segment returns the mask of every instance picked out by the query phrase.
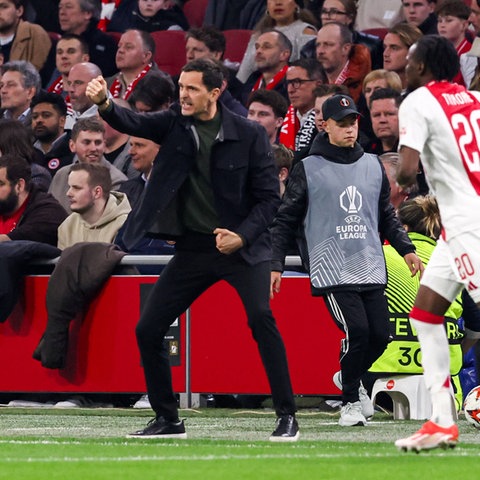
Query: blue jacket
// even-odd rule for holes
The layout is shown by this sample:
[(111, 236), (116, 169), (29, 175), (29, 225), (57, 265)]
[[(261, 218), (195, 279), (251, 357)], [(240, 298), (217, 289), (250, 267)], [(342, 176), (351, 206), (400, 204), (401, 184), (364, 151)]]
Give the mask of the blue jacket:
[[(273, 219), (280, 202), (279, 183), (268, 138), (263, 127), (233, 113), (218, 102), (222, 120), (222, 127), (211, 151), (211, 181), (215, 205), (221, 227), (234, 231), (243, 237), (245, 244), (239, 253), (251, 265), (271, 259), (270, 237), (267, 228)], [(191, 118), (183, 116), (173, 109), (151, 113), (136, 113), (112, 103), (108, 110), (100, 114), (113, 128), (131, 135), (150, 139), (162, 146), (154, 162), (152, 172), (140, 206), (124, 234), (124, 242), (128, 249), (148, 232), (153, 237), (176, 240), (185, 233), (178, 210), (179, 206), (179, 192), (195, 163), (197, 145)]]

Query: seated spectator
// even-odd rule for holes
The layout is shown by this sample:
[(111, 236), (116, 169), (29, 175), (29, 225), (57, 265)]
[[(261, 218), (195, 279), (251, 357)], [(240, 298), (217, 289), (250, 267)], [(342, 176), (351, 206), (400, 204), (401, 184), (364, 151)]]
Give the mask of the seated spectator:
[(248, 44), (237, 74), (237, 77), (240, 82), (245, 83), (250, 75), (255, 71), (254, 57), (255, 55), (255, 44), (260, 34), (267, 30), (275, 29), (285, 34), (292, 44), (292, 49), (290, 60), (294, 61), (300, 58), (300, 52), (303, 46), (309, 41), (313, 39), (317, 31), (315, 18), (310, 12), (300, 7), (300, 1), (296, 0), (279, 0), (267, 0), (267, 11), (255, 27), (253, 34)]
[(29, 62), (39, 71), (44, 67), (52, 44), (49, 35), (40, 24), (32, 23), (21, 19), (24, 13), (25, 0), (2, 0), (2, 18), (0, 32), (0, 51), (3, 57), (3, 62), (16, 61), (20, 60)]
[(265, 129), (272, 145), (277, 143), (280, 130), (289, 107), (288, 103), (283, 96), (274, 90), (261, 89), (253, 92), (249, 96), (247, 104), (248, 112), (247, 118), (262, 125)]
[(39, 164), (42, 160), (42, 156), (40, 152), (33, 147), (30, 132), (23, 124), (16, 120), (0, 119), (0, 155), (11, 155), (22, 158), (30, 164), (31, 170), (31, 183), (35, 185), (39, 190), (46, 192), (50, 186), (52, 178), (48, 170)]
[(89, 48), (90, 61), (100, 69), (105, 77), (111, 76), (115, 74), (117, 70), (115, 64), (114, 53), (116, 50), (116, 42), (112, 37), (97, 29), (97, 24), (100, 19), (101, 9), (101, 2), (97, 0), (60, 0), (59, 5), (59, 19), (60, 27), (63, 33), (80, 35), (86, 42)]
[[(105, 144), (105, 128), (101, 120), (95, 117), (88, 117), (77, 120), (73, 128), (69, 145), (71, 150), (75, 155), (73, 163), (97, 163), (105, 166), (110, 172), (113, 190), (117, 190), (122, 183), (127, 180), (126, 176), (104, 158)], [(59, 202), (63, 206), (67, 212), (70, 212), (70, 202), (67, 196), (68, 186), (68, 176), (72, 166), (68, 165), (58, 171), (52, 181), (49, 191)]]
[(173, 101), (175, 93), (175, 89), (172, 79), (159, 72), (152, 72), (151, 74), (140, 79), (136, 87), (128, 98), (128, 102), (135, 111), (142, 112), (146, 112), (157, 111), (169, 108)]
[(423, 35), (432, 34), (438, 34), (437, 25), (437, 19), (435, 13), (435, 8), (438, 0), (403, 0), (403, 9), (406, 22), (416, 27), (421, 31)]
[(1, 116), (4, 118), (17, 120), (29, 127), (31, 123), (30, 103), (35, 95), (41, 88), (41, 81), (39, 73), (32, 64), (26, 61), (19, 60), (9, 62), (1, 65), (0, 70), (1, 77), (0, 84)]
[[(68, 77), (70, 70), (75, 64), (89, 61), (88, 45), (83, 38), (78, 35), (72, 34), (64, 34), (58, 41), (55, 48), (55, 63), (56, 67), (48, 84), (47, 91), (61, 95), (67, 100), (67, 94)], [(71, 108), (69, 100), (67, 105)]]
[(399, 161), (399, 154), (396, 152), (388, 152), (380, 155), (379, 157), (385, 170), (390, 186), (390, 200), (395, 209), (398, 209), (409, 196), (413, 192), (407, 192), (400, 187), (396, 181)]
[(43, 91), (35, 96), (31, 104), (32, 120), (32, 131), (35, 141), (33, 145), (41, 154), (42, 159), (37, 162), (48, 170), (52, 177), (61, 167), (71, 164), (73, 159), (73, 155), (68, 146), (69, 134), (64, 129), (67, 113), (67, 107), (64, 98), (57, 94)]
[(71, 130), (73, 125), (77, 119), (97, 115), (98, 109), (85, 94), (86, 87), (89, 81), (102, 74), (98, 66), (90, 62), (83, 62), (73, 65), (68, 76), (67, 89), (74, 116), (67, 118), (66, 124), (65, 128)]
[(315, 125), (315, 116), (314, 111), (315, 99), (314, 92), (315, 88), (325, 82), (325, 73), (320, 63), (313, 59), (302, 58), (290, 64), (287, 73), (287, 82), (290, 105), (281, 128), (279, 141), (291, 150), (298, 151), (311, 145), (317, 132)]
[(293, 162), (293, 152), (282, 144), (273, 144), (272, 147), (272, 151), (275, 163), (277, 167), (280, 186), (280, 195), (282, 198), (285, 192), (286, 184)]
[(402, 88), (406, 90), (406, 82), (405, 69), (407, 62), (407, 56), (409, 48), (420, 39), (423, 34), (415, 25), (407, 23), (400, 23), (390, 28), (383, 41), (384, 45), (383, 62), (383, 68), (389, 71), (395, 72), (400, 76), (402, 83)]
[[(346, 25), (352, 31), (352, 43), (363, 45), (368, 48), (370, 55), (372, 68), (376, 69), (381, 68), (382, 64), (383, 45), (382, 40), (378, 37), (370, 34), (364, 33), (354, 29), (354, 26), (357, 14), (357, 2), (354, 0), (325, 0), (320, 11), (321, 26), (334, 22)], [(311, 57), (315, 57), (315, 41), (309, 41), (302, 50), (302, 56)]]
[(279, 93), (286, 99), (288, 99), (288, 94), (286, 80), (288, 65), (292, 50), (292, 45), (290, 41), (283, 33), (274, 30), (270, 30), (259, 35), (255, 43), (255, 54), (254, 58), (255, 70), (248, 78), (242, 88), (241, 100), (245, 105), (251, 92), (261, 89), (273, 90)]
[(63, 250), (54, 271), (49, 280), (46, 297), (48, 317), (46, 330), (32, 356), (38, 360), (47, 368), (63, 368), (66, 361), (70, 321), (87, 308), (90, 302), (109, 277), (125, 253), (119, 250), (112, 242), (131, 209), (125, 194), (118, 192), (111, 192), (111, 179), (108, 169), (101, 165), (95, 164), (79, 163), (72, 166), (68, 176), (68, 196), (72, 212), (58, 228), (58, 247)]
[(116, 66), (119, 71), (119, 73), (107, 80), (109, 86), (110, 92), (114, 98), (122, 98), (126, 100), (134, 90), (138, 82), (143, 78), (154, 72), (159, 70), (153, 60), (155, 49), (155, 43), (152, 37), (146, 32), (138, 30), (128, 30), (120, 38), (115, 58)]
[(475, 72), (476, 60), (468, 56), (463, 56), (471, 49), (472, 43), (466, 36), (467, 31), (469, 24), (469, 18), (471, 14), (471, 9), (467, 6), (463, 0), (444, 0), (436, 9), (438, 33), (452, 42), (460, 58), (464, 57), (460, 66), (460, 70), (452, 82), (467, 86), (469, 85)]
[(396, 152), (398, 147), (399, 136), (398, 113), (401, 97), (400, 93), (390, 88), (381, 88), (373, 92), (370, 98), (370, 114), (373, 131), (375, 138), (369, 145), (365, 147), (365, 151), (369, 153), (374, 153), (378, 155), (388, 152)]
[[(102, 119), (105, 129), (105, 147), (104, 156), (107, 161), (123, 173), (130, 179), (137, 176), (137, 172), (131, 162), (131, 158), (129, 154), (129, 135), (119, 132)], [(131, 105), (125, 100), (118, 98), (111, 100), (116, 104), (126, 108), (131, 109)]]
[(351, 97), (357, 102), (360, 97), (363, 81), (365, 77), (371, 70), (371, 60), (368, 48), (363, 45), (357, 44), (353, 44), (353, 35), (349, 28), (344, 24), (333, 22), (325, 25), (320, 29), (317, 35), (316, 46), (316, 58), (323, 68), (326, 74), (328, 81), (325, 83), (335, 84), (339, 84), (347, 86)]
[(0, 242), (15, 240), (26, 240), (45, 243), (52, 245), (57, 245), (57, 230), (59, 226), (68, 215), (61, 206), (50, 194), (40, 191), (31, 181), (31, 168), (26, 160), (11, 154), (3, 154), (0, 158)]
[(124, 32), (129, 29), (136, 29), (148, 32), (163, 30), (188, 30), (189, 26), (188, 22), (181, 8), (169, 0), (122, 0), (114, 12), (107, 27), (107, 31)]
[(473, 36), (477, 36), (480, 31), (480, 0), (471, 0), (470, 5), (471, 13), (469, 19), (469, 30)]
[(234, 29), (246, 29), (251, 30), (257, 25), (259, 21), (265, 13), (265, 2), (260, 2), (257, 0), (209, 0), (205, 14), (204, 25), (212, 25), (221, 30)]
[(118, 192), (112, 192), (112, 183), (109, 170), (105, 166), (95, 163), (82, 163), (71, 165), (68, 177), (68, 189), (66, 195), (68, 199), (71, 213), (61, 224), (58, 228), (58, 247), (62, 250), (80, 242), (100, 242), (113, 243), (118, 231), (125, 221), (131, 209), (129, 202), (125, 194)]

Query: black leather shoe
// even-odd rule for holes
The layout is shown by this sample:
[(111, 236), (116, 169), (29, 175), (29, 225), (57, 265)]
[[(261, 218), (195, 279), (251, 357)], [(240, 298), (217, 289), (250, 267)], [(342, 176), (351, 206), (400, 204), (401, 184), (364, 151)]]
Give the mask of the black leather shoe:
[(127, 435), (127, 438), (169, 438), (186, 439), (187, 437), (183, 420), (182, 421), (178, 420), (175, 422), (169, 421), (162, 417), (158, 417), (151, 420), (144, 429), (132, 433)]
[(284, 415), (279, 417), (278, 417), (275, 430), (270, 436), (269, 440), (273, 442), (296, 442), (300, 436), (298, 424), (295, 416), (291, 415)]

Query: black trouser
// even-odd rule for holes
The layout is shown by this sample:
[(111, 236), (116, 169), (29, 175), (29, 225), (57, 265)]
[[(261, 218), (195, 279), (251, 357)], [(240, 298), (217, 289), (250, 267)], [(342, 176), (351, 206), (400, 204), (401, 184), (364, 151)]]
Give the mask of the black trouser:
[(230, 255), (224, 255), (211, 248), (208, 252), (178, 250), (173, 258), (165, 268), (151, 291), (136, 328), (137, 339), (143, 364), (149, 399), (152, 407), (156, 414), (172, 420), (177, 418), (177, 402), (173, 391), (170, 366), (167, 348), (164, 342), (164, 337), (173, 321), (188, 308), (199, 295), (212, 285), (220, 280), (225, 280), (236, 289), (244, 305), (248, 319), (248, 324), (257, 343), (260, 355), (269, 381), (274, 405), (277, 415), (294, 414), (295, 406), (284, 345), (271, 311), (269, 303), (270, 273), (270, 262), (263, 262), (253, 266), (247, 264), (238, 253)]
[(359, 401), (358, 392), (361, 377), (365, 374), (374, 362), (381, 356), (388, 344), (390, 334), (388, 305), (383, 288), (358, 292), (352, 291), (332, 292), (324, 296), (327, 307), (334, 320), (341, 330), (345, 332), (345, 337), (342, 341), (340, 356), (343, 389), (342, 396), (343, 403)]

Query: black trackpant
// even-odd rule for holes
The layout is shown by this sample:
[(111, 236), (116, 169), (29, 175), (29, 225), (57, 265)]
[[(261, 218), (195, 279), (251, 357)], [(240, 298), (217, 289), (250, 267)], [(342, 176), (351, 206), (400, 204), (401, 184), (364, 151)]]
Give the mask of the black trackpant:
[(266, 261), (253, 266), (247, 264), (239, 254), (224, 255), (213, 249), (203, 252), (176, 249), (174, 257), (165, 268), (151, 291), (136, 328), (137, 340), (141, 355), (150, 403), (157, 415), (173, 420), (177, 418), (177, 401), (173, 391), (170, 366), (167, 348), (164, 342), (164, 337), (173, 321), (188, 308), (199, 295), (216, 282), (225, 280), (236, 289), (244, 305), (248, 319), (248, 324), (257, 343), (260, 355), (269, 381), (274, 405), (277, 415), (294, 414), (295, 406), (284, 345), (271, 311), (269, 301), (270, 277), (270, 262)]
[(340, 358), (343, 391), (342, 396), (343, 403), (359, 401), (358, 391), (361, 378), (371, 366), (383, 353), (389, 341), (389, 315), (387, 302), (383, 288), (363, 291), (342, 291), (329, 293), (324, 296), (326, 305), (335, 322), (346, 335), (342, 340)]

